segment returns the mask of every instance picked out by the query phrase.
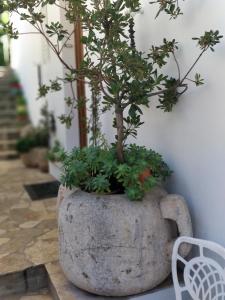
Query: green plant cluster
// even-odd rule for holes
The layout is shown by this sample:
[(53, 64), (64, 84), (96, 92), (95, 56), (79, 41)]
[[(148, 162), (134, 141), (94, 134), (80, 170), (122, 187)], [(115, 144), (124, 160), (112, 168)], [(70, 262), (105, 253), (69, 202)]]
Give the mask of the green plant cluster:
[[(122, 164), (118, 161), (116, 153), (116, 148), (113, 146), (108, 149), (103, 149), (100, 147), (91, 147), (80, 149), (75, 149), (70, 153), (65, 153), (63, 161), (63, 175), (61, 179), (62, 182), (67, 188), (78, 187), (88, 192), (105, 193), (121, 193), (125, 192), (127, 196), (130, 200), (141, 200), (146, 192), (167, 178), (172, 173), (164, 162), (159, 154), (153, 151), (137, 145), (133, 144), (125, 147), (124, 156), (125, 160)], [(141, 181), (140, 176), (147, 168), (152, 174), (143, 181)]]
[(48, 153), (47, 157), (49, 161), (54, 162), (59, 162), (63, 161), (66, 157), (66, 154), (64, 150), (59, 141), (55, 141), (54, 145), (53, 146), (48, 152)]
[[(138, 130), (143, 123), (142, 118), (142, 108), (150, 106), (152, 97), (158, 97), (159, 103), (157, 107), (169, 113), (187, 90), (191, 82), (198, 86), (204, 83), (199, 73), (195, 75), (192, 72), (197, 63), (204, 53), (209, 50), (214, 51), (214, 47), (219, 43), (222, 37), (217, 30), (206, 31), (201, 36), (194, 38), (200, 51), (197, 57), (187, 70), (183, 72), (178, 59), (177, 54), (179, 43), (174, 39), (168, 41), (165, 37), (161, 45), (149, 45), (149, 50), (144, 53), (136, 47), (135, 38), (135, 14), (141, 11), (141, 0), (93, 0), (89, 1), (83, 0), (65, 0), (61, 6), (56, 0), (5, 0), (0, 5), (0, 11), (7, 11), (18, 14), (21, 20), (30, 23), (41, 35), (66, 69), (65, 78), (57, 77), (39, 88), (39, 96), (44, 97), (50, 92), (57, 92), (66, 84), (71, 87), (71, 97), (63, 99), (69, 108), (66, 114), (62, 114), (58, 119), (69, 128), (74, 114), (74, 108), (78, 108), (89, 99), (93, 117), (89, 126), (92, 134), (91, 142), (95, 145), (100, 145), (98, 139), (102, 137), (100, 130), (99, 114), (108, 110), (112, 111), (114, 118), (113, 125), (117, 131), (115, 136), (118, 158), (122, 164), (124, 160), (123, 147), (129, 135), (136, 138)], [(75, 68), (68, 63), (63, 54), (63, 50), (71, 41), (74, 31), (68, 30), (64, 23), (56, 21), (48, 22), (43, 10), (44, 6), (57, 7), (65, 17), (66, 21), (71, 24), (82, 24), (83, 34), (81, 41), (85, 49), (85, 55), (79, 67)], [(173, 20), (182, 14), (179, 0), (154, 0), (149, 3), (158, 6), (157, 17), (163, 12), (169, 15)], [(92, 96), (88, 99), (79, 99), (73, 90), (74, 82), (78, 82), (84, 79), (91, 91)], [(18, 38), (20, 33), (10, 20), (4, 27), (5, 33), (14, 38)], [(177, 69), (177, 73), (173, 78), (165, 72), (164, 66), (172, 59)], [(88, 126), (84, 124), (84, 128)]]
[(48, 131), (44, 128), (34, 128), (36, 129), (32, 129), (26, 136), (19, 138), (16, 145), (16, 150), (20, 153), (24, 153), (28, 152), (32, 149), (36, 147), (48, 147), (49, 141), (49, 136)]

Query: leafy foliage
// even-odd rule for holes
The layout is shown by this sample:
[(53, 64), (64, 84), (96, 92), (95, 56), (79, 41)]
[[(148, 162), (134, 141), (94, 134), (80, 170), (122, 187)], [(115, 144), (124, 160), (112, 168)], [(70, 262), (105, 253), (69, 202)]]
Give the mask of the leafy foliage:
[(52, 162), (59, 162), (63, 161), (66, 157), (66, 154), (64, 150), (59, 141), (55, 141), (54, 145), (53, 146), (48, 152), (48, 159)]
[(181, 10), (179, 6), (179, 0), (156, 0), (149, 3), (154, 4), (159, 4), (159, 9), (156, 16), (157, 18), (161, 12), (164, 11), (174, 19), (178, 16), (182, 14)]
[[(126, 139), (130, 136), (137, 137), (137, 131), (142, 124), (142, 106), (149, 107), (152, 98), (157, 96), (159, 100), (158, 108), (162, 109), (166, 112), (170, 112), (188, 88), (190, 81), (198, 86), (204, 83), (199, 73), (193, 78), (189, 78), (193, 69), (203, 54), (209, 49), (213, 50), (222, 37), (217, 30), (206, 31), (202, 36), (193, 38), (197, 43), (200, 51), (199, 55), (183, 76), (176, 54), (178, 47), (177, 41), (163, 39), (162, 45), (151, 45), (148, 52), (144, 53), (138, 50), (135, 44), (135, 19), (132, 14), (139, 12), (141, 8), (141, 0), (92, 0), (88, 2), (84, 0), (64, 0), (60, 6), (57, 0), (8, 0), (1, 3), (0, 12), (6, 10), (18, 14), (22, 20), (29, 22), (46, 40), (49, 46), (59, 59), (67, 71), (64, 78), (57, 78), (39, 88), (39, 96), (44, 97), (50, 92), (56, 92), (61, 89), (64, 84), (70, 85), (73, 97), (65, 97), (65, 102), (70, 107), (67, 114), (62, 114), (59, 118), (67, 127), (71, 126), (75, 108), (79, 107), (80, 103), (86, 103), (87, 99), (78, 99), (73, 90), (73, 83), (83, 79), (90, 87), (92, 93), (91, 102), (92, 116), (88, 128), (92, 132), (91, 143), (96, 146), (102, 143), (97, 140), (101, 139), (99, 113), (111, 110), (115, 114), (114, 125), (117, 131), (115, 138), (116, 142), (117, 156), (121, 163), (125, 160), (123, 150)], [(85, 56), (80, 66), (75, 68), (68, 64), (62, 52), (70, 40), (74, 32), (69, 32), (61, 22), (57, 21), (47, 22), (42, 9), (46, 6), (57, 6), (70, 24), (82, 24), (84, 31), (81, 41), (85, 48)], [(157, 18), (163, 12), (169, 15), (174, 20), (182, 13), (179, 0), (154, 0), (149, 3), (158, 6)], [(163, 68), (172, 57), (177, 68), (177, 76), (173, 78), (164, 73)], [(20, 34), (10, 21), (4, 27), (7, 34), (16, 39)]]
[[(167, 165), (163, 161), (161, 156), (152, 150), (147, 150), (146, 148), (132, 144), (124, 148), (125, 159), (122, 165), (118, 160), (116, 154), (116, 150), (114, 146), (108, 149), (103, 149), (100, 147), (91, 147), (80, 149), (75, 149), (70, 153), (64, 153), (64, 157), (62, 161), (64, 174), (62, 177), (62, 183), (69, 188), (78, 187), (88, 192), (105, 193), (125, 192), (130, 200), (141, 200), (146, 192), (168, 177), (171, 173)], [(150, 170), (150, 176), (143, 181), (139, 177), (146, 169)]]
[(44, 128), (38, 127), (40, 128), (35, 128), (28, 132), (26, 136), (22, 137), (17, 141), (16, 148), (19, 153), (23, 153), (28, 152), (33, 148), (38, 147), (48, 147), (49, 141), (49, 136), (48, 131)]
[(30, 151), (34, 146), (34, 141), (32, 137), (28, 136), (21, 138), (17, 141), (16, 148), (16, 150), (20, 153), (26, 153)]
[[(19, 15), (21, 19), (30, 23), (34, 28), (35, 32), (39, 32), (43, 36), (66, 70), (66, 74), (63, 79), (58, 77), (39, 88), (39, 96), (44, 97), (50, 92), (57, 92), (65, 85), (70, 85), (72, 97), (66, 97), (65, 102), (68, 106), (68, 113), (62, 114), (59, 118), (67, 127), (71, 126), (75, 109), (87, 103), (88, 99), (79, 99), (73, 89), (75, 83), (83, 81), (90, 87), (91, 95), (90, 99), (91, 117), (88, 128), (92, 133), (91, 142), (93, 147), (82, 149), (76, 149), (71, 153), (63, 154), (64, 175), (63, 182), (67, 187), (78, 186), (87, 191), (101, 193), (106, 192), (125, 191), (129, 198), (133, 200), (138, 200), (142, 198), (145, 192), (155, 185), (159, 181), (170, 174), (168, 168), (163, 162), (161, 156), (151, 150), (133, 145), (127, 146), (126, 141), (129, 136), (137, 137), (138, 130), (143, 123), (142, 118), (142, 107), (150, 107), (151, 99), (158, 97), (159, 103), (156, 107), (166, 112), (171, 112), (188, 88), (191, 82), (197, 86), (202, 85), (204, 81), (198, 72), (193, 78), (192, 71), (206, 50), (213, 50), (222, 37), (217, 30), (210, 30), (195, 38), (200, 53), (183, 75), (177, 56), (178, 43), (175, 39), (169, 40), (163, 39), (162, 45), (150, 45), (149, 50), (145, 53), (137, 49), (135, 42), (135, 20), (134, 13), (138, 13), (141, 9), (141, 0), (135, 0), (70, 0), (65, 0), (60, 4), (55, 0), (7, 0), (0, 4), (0, 12), (6, 10)], [(63, 49), (68, 46), (74, 31), (69, 32), (61, 22), (47, 22), (42, 9), (46, 6), (57, 6), (70, 24), (82, 24), (83, 34), (81, 41), (85, 49), (85, 55), (79, 67), (75, 68), (68, 63), (63, 53)], [(113, 125), (116, 130), (115, 142), (111, 148), (107, 149), (100, 147), (106, 144), (100, 130), (100, 114), (110, 110), (114, 115)], [(164, 12), (172, 19), (176, 19), (182, 12), (179, 0), (153, 0), (149, 3), (158, 6), (157, 17)], [(5, 33), (16, 39), (20, 34), (13, 24), (9, 22), (4, 25)], [(177, 71), (177, 75), (172, 77), (165, 73), (165, 67), (170, 59), (174, 61)], [(139, 177), (147, 168), (151, 174), (142, 182)]]
[(204, 35), (203, 35), (198, 38), (193, 38), (193, 40), (197, 40), (199, 46), (201, 50), (207, 50), (209, 47), (211, 51), (214, 51), (214, 47), (220, 42), (220, 40), (223, 36), (219, 34), (219, 32), (217, 29), (216, 31), (210, 30), (211, 31), (206, 31)]

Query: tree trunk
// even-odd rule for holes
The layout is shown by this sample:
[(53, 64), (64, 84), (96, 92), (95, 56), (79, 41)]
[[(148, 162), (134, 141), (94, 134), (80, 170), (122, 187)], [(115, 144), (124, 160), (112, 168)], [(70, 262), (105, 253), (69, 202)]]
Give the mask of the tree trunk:
[(124, 140), (124, 136), (123, 119), (123, 112), (121, 108), (117, 108), (115, 114), (116, 112), (116, 119), (117, 137), (117, 145), (116, 143), (117, 157), (118, 159), (122, 164), (124, 161), (123, 144)]

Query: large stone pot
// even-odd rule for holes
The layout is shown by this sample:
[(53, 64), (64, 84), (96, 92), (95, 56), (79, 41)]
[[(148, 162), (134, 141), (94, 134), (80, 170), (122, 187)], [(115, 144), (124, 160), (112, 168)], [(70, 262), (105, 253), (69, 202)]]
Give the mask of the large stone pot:
[(32, 158), (30, 154), (30, 152), (26, 152), (28, 153), (22, 153), (20, 156), (21, 159), (25, 167), (29, 168), (33, 167), (33, 163)]
[(36, 148), (37, 158), (37, 164), (39, 169), (43, 172), (48, 172), (49, 169), (48, 164), (47, 153), (48, 155), (48, 148), (46, 147), (38, 147), (40, 148)]
[[(173, 244), (171, 220), (176, 221), (180, 235), (192, 236), (191, 219), (184, 199), (177, 195), (169, 195), (161, 188), (157, 187), (147, 194), (142, 202), (129, 201), (125, 195), (102, 195), (90, 194), (79, 190), (67, 194), (59, 207), (59, 229), (60, 263), (67, 278), (79, 288), (95, 294), (107, 296), (125, 296), (140, 293), (153, 288), (162, 282), (171, 272), (171, 253)], [(182, 255), (187, 255), (188, 249), (184, 248)]]
[(46, 147), (35, 147), (30, 151), (30, 155), (33, 163), (33, 167), (39, 168), (42, 172), (48, 172), (48, 162), (47, 158), (48, 148)]

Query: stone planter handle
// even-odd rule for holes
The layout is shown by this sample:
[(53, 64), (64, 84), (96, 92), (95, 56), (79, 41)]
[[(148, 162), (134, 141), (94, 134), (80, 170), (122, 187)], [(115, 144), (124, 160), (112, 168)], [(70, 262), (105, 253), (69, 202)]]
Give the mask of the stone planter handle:
[[(173, 194), (169, 194), (161, 199), (160, 204), (161, 212), (164, 219), (172, 220), (176, 222), (178, 229), (179, 236), (193, 236), (192, 226), (190, 214), (188, 208), (184, 199), (182, 196)], [(180, 255), (184, 257), (188, 255), (191, 249), (190, 245), (185, 244), (184, 243), (180, 249)], [(176, 238), (168, 243), (168, 249), (167, 247), (168, 254), (171, 258), (172, 256), (172, 251)]]

